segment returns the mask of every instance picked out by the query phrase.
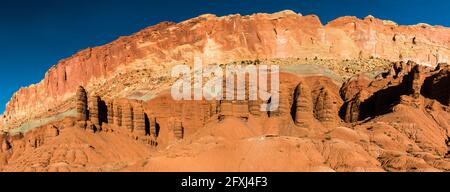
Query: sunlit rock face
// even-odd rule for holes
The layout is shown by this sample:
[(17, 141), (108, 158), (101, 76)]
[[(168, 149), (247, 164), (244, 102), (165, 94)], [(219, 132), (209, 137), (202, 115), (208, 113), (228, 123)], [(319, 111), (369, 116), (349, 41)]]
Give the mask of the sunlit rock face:
[[(89, 91), (101, 87), (129, 87), (133, 85), (120, 85), (121, 82), (105, 83), (113, 78), (130, 71), (146, 69), (152, 70), (152, 74), (160, 74), (170, 70), (170, 66), (174, 64), (193, 63), (194, 56), (198, 55), (202, 57), (204, 64), (217, 63), (226, 63), (243, 60), (286, 58), (353, 59), (374, 57), (393, 61), (404, 60), (411, 60), (421, 64), (434, 66), (447, 61), (450, 55), (450, 29), (438, 26), (430, 26), (422, 24), (413, 26), (400, 26), (390, 21), (385, 21), (369, 16), (363, 19), (359, 19), (355, 17), (341, 17), (324, 26), (316, 15), (303, 16), (291, 11), (284, 11), (279, 13), (269, 14), (256, 14), (248, 16), (234, 15), (219, 17), (212, 15), (204, 15), (179, 23), (165, 22), (145, 29), (130, 36), (120, 38), (112, 43), (98, 47), (86, 49), (69, 58), (63, 60), (50, 69), (41, 82), (19, 90), (12, 98), (6, 107), (5, 116), (1, 118), (2, 123), (12, 127), (41, 114), (52, 112), (56, 109), (69, 108), (68, 103), (75, 96), (77, 88), (81, 85)], [(113, 97), (118, 93), (111, 91), (96, 93), (100, 96), (108, 95)], [(126, 94), (127, 90), (123, 89), (121, 95)]]

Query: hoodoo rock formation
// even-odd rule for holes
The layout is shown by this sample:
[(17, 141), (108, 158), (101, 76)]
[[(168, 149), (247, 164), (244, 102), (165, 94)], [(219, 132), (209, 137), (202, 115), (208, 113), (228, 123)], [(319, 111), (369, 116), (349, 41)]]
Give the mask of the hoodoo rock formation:
[(88, 112), (87, 95), (85, 89), (81, 86), (77, 89), (76, 98), (77, 104), (76, 102), (77, 118), (81, 121), (86, 121), (88, 118)]
[(100, 100), (99, 96), (94, 95), (89, 98), (88, 106), (89, 108), (89, 118), (92, 123), (92, 130), (96, 130), (100, 129), (101, 125), (101, 116), (104, 114), (100, 114), (99, 108)]
[[(205, 15), (179, 23), (162, 23), (104, 46), (85, 50), (55, 65), (47, 74), (41, 83), (19, 90), (8, 104), (5, 113), (1, 118), (0, 146), (0, 171), (450, 171), (450, 66), (446, 63), (450, 53), (450, 28), (424, 25), (400, 26), (390, 21), (380, 20), (370, 16), (361, 20), (354, 17), (341, 17), (323, 26), (316, 16), (302, 16), (291, 11), (272, 14), (257, 14), (249, 16), (232, 15), (223, 17)], [(254, 88), (247, 82), (244, 87), (234, 87), (234, 91), (245, 91), (245, 99), (195, 100), (174, 100), (169, 90), (174, 81), (170, 76), (171, 66), (178, 64), (191, 64), (197, 54), (207, 64), (275, 65), (281, 68), (279, 93), (265, 99), (251, 100), (248, 92)], [(278, 110), (267, 112), (260, 108), (273, 105), (276, 99), (280, 101)], [(223, 89), (230, 88), (224, 82)]]
[(132, 132), (134, 127), (133, 128), (134, 122), (134, 112), (132, 107), (131, 104), (127, 103), (123, 105), (122, 106), (122, 126), (130, 132)]
[(314, 114), (317, 119), (321, 122), (333, 122), (335, 121), (334, 116), (333, 114), (336, 110), (334, 106), (336, 102), (332, 99), (329, 93), (326, 88), (321, 88), (314, 105)]
[(112, 108), (113, 114), (112, 112), (113, 116), (113, 124), (118, 127), (121, 127), (122, 125), (122, 107), (119, 103), (119, 102), (114, 101), (113, 104), (113, 110)]
[(107, 115), (107, 123), (113, 125), (114, 123), (114, 102), (110, 100), (107, 103), (107, 110), (108, 108)]
[(133, 132), (138, 136), (143, 136), (147, 135), (146, 128), (145, 119), (145, 115), (144, 110), (141, 104), (137, 103), (139, 104), (136, 104), (133, 111), (134, 123), (133, 128), (134, 128)]
[(295, 94), (295, 105), (293, 106), (293, 110), (292, 112), (295, 116), (295, 123), (299, 126), (307, 128), (309, 125), (308, 121), (312, 119), (313, 115), (312, 103), (311, 98), (311, 93), (309, 89), (305, 84), (301, 83), (296, 87)]

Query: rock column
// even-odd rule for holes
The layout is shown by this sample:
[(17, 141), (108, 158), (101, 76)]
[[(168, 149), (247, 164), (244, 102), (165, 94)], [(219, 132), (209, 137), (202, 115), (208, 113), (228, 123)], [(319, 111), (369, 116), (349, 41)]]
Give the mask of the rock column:
[(121, 127), (122, 125), (122, 107), (119, 102), (114, 102), (113, 105), (113, 112), (114, 110), (113, 117), (113, 124), (117, 127)]
[(128, 130), (128, 131), (132, 132), (133, 130), (133, 124), (134, 118), (133, 109), (131, 105), (132, 104), (127, 103), (123, 105), (122, 114), (122, 126)]
[(156, 118), (154, 117), (149, 117), (150, 131), (150, 135), (155, 138), (157, 138), (159, 133), (158, 132), (156, 124)]
[(411, 91), (413, 99), (413, 102), (416, 107), (420, 107), (420, 100), (422, 81), (423, 83), (422, 78), (420, 73), (421, 71), (421, 69), (419, 65), (417, 65), (412, 69)]
[(136, 105), (133, 111), (134, 115), (134, 133), (140, 136), (144, 136), (146, 135), (145, 124), (145, 116), (143, 108), (141, 104), (136, 104)]
[(361, 100), (360, 99), (360, 95), (358, 94), (354, 99), (348, 102), (345, 111), (345, 122), (349, 123), (353, 123), (359, 121), (360, 111)]
[(113, 101), (109, 100), (107, 103), (107, 120), (109, 125), (113, 125), (114, 123), (114, 106)]
[(184, 138), (184, 128), (182, 123), (179, 119), (175, 119), (173, 122), (172, 127), (173, 132), (176, 138), (176, 139), (180, 140)]
[(97, 129), (100, 128), (101, 123), (101, 119), (100, 115), (99, 110), (100, 97), (95, 95), (93, 96), (91, 96), (89, 100), (89, 118), (92, 123)]
[(335, 121), (333, 113), (335, 109), (335, 107), (332, 99), (327, 89), (326, 88), (322, 88), (319, 94), (315, 105), (314, 112), (315, 117), (321, 122), (328, 123), (332, 123)]
[(299, 126), (307, 128), (308, 126), (309, 128), (308, 120), (312, 118), (313, 110), (312, 108), (311, 93), (307, 86), (303, 84), (299, 84), (296, 89), (295, 94), (295, 124)]
[(86, 90), (81, 86), (79, 86), (76, 93), (76, 107), (77, 117), (79, 121), (87, 121), (88, 119), (88, 115), (87, 117), (88, 111), (88, 102)]
[(278, 116), (285, 116), (289, 114), (290, 114), (290, 108), (291, 104), (290, 100), (292, 100), (290, 94), (292, 93), (289, 89), (285, 84), (281, 84), (280, 87), (279, 94), (279, 98), (275, 98), (275, 96), (274, 95), (271, 99), (271, 103), (274, 103), (277, 99), (278, 101), (278, 110), (276, 110), (272, 112), (270, 112), (270, 115), (273, 116), (277, 117)]

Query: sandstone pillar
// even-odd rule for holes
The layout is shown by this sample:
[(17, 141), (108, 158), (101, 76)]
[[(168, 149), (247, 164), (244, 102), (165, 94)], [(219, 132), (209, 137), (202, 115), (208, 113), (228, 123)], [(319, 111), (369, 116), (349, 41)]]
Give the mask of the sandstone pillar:
[(415, 65), (412, 71), (411, 87), (410, 87), (412, 95), (414, 101), (413, 102), (416, 107), (419, 107), (421, 102), (420, 101), (421, 90), (422, 82), (423, 82), (422, 79), (420, 72), (421, 74), (421, 69), (419, 65)]
[(244, 118), (248, 119), (249, 116), (248, 103), (247, 101), (237, 101), (233, 103), (233, 112), (234, 116), (240, 118)]
[(349, 123), (353, 123), (359, 121), (360, 114), (360, 110), (361, 100), (359, 93), (355, 98), (347, 103), (347, 106), (345, 110), (345, 122)]
[(262, 112), (261, 109), (261, 105), (264, 103), (260, 100), (255, 100), (257, 101), (252, 100), (250, 102), (249, 100), (248, 107), (249, 105), (249, 110), (250, 114), (254, 115), (255, 116), (261, 116)]
[(101, 123), (101, 119), (99, 109), (100, 97), (96, 95), (94, 95), (90, 97), (89, 102), (89, 118), (93, 125), (98, 129), (100, 128)]
[(223, 118), (233, 116), (233, 105), (231, 101), (229, 101), (223, 100), (222, 102), (221, 100), (220, 109), (220, 114), (221, 118)]
[(315, 104), (314, 113), (315, 117), (321, 122), (328, 123), (332, 123), (335, 121), (333, 113), (334, 113), (335, 109), (335, 105), (331, 96), (326, 88), (322, 88), (318, 96), (317, 100)]
[(174, 119), (173, 123), (172, 121), (172, 129), (174, 134), (176, 138), (176, 139), (180, 140), (184, 138), (184, 128), (182, 123), (181, 120), (177, 119)]
[(276, 96), (273, 96), (271, 99), (271, 103), (276, 104), (274, 103), (277, 99), (278, 101), (278, 109), (274, 111), (270, 112), (270, 116), (284, 116), (290, 114), (291, 104), (290, 100), (292, 100), (291, 97), (291, 92), (288, 87), (284, 84), (280, 84), (279, 97), (280, 98), (276, 98)]
[(308, 121), (313, 118), (313, 113), (311, 97), (311, 93), (307, 86), (303, 84), (300, 83), (297, 87), (295, 93), (295, 124), (302, 127), (309, 127)]
[(114, 101), (113, 106), (113, 124), (117, 127), (122, 127), (122, 107), (120, 103), (116, 101)]
[(113, 125), (114, 123), (114, 105), (113, 101), (109, 100), (107, 103), (107, 120), (109, 125)]
[(134, 120), (134, 132), (139, 135), (144, 136), (146, 135), (145, 124), (145, 116), (143, 108), (141, 104), (136, 104), (133, 111), (134, 115), (133, 114)]
[(159, 133), (157, 129), (158, 129), (158, 126), (155, 124), (157, 124), (156, 119), (155, 117), (149, 117), (150, 131), (150, 135), (155, 138), (157, 138)]
[(77, 119), (80, 121), (87, 121), (88, 119), (88, 115), (87, 117), (88, 111), (88, 102), (86, 90), (81, 86), (79, 86), (76, 93), (76, 105)]
[(123, 105), (122, 112), (122, 126), (128, 130), (128, 131), (132, 132), (133, 130), (133, 124), (134, 118), (133, 109), (131, 105), (132, 104), (127, 103)]

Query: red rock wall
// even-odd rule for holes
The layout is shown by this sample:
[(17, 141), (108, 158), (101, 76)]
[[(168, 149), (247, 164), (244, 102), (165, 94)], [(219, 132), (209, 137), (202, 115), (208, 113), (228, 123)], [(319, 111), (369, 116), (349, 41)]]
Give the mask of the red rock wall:
[(86, 49), (69, 58), (62, 61), (50, 69), (41, 82), (18, 91), (6, 106), (5, 121), (21, 121), (32, 118), (34, 115), (46, 112), (74, 96), (78, 86), (82, 85), (89, 91), (89, 86), (111, 77), (121, 70), (127, 70), (138, 67), (149, 68), (166, 64), (192, 62), (193, 55), (201, 54), (205, 63), (225, 63), (237, 60), (296, 57), (301, 58), (327, 58), (344, 59), (373, 56), (392, 60), (411, 59), (419, 63), (435, 64), (439, 62), (446, 62), (450, 54), (450, 29), (442, 27), (433, 27), (424, 25), (412, 26), (398, 26), (389, 22), (368, 17), (363, 20), (352, 17), (339, 18), (324, 27), (317, 16), (302, 16), (290, 11), (271, 14), (259, 14), (248, 16), (233, 15), (222, 17), (217, 17), (213, 15), (204, 15), (178, 24), (165, 22), (145, 29), (128, 37), (123, 37), (109, 44), (99, 47)]

